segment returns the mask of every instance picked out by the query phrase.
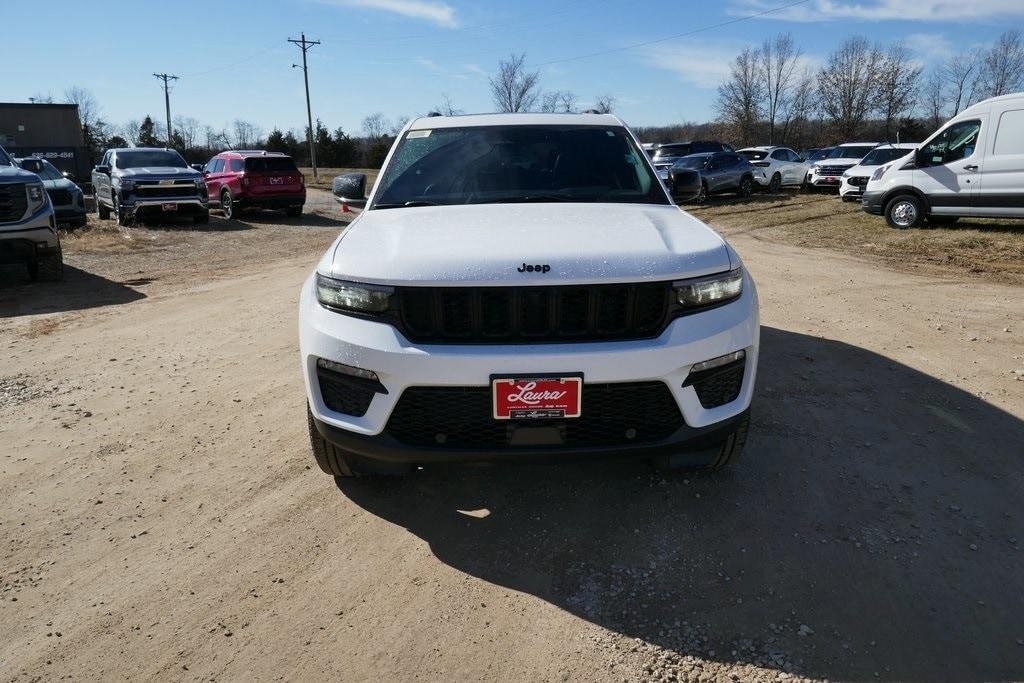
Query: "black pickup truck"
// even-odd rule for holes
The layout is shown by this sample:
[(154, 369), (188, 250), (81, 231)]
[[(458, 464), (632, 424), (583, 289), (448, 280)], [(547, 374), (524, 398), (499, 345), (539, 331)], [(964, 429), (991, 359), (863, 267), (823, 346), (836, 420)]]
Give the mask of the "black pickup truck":
[(196, 224), (209, 222), (209, 207), (206, 185), (203, 176), (193, 168), (175, 150), (155, 148), (108, 149), (99, 165), (94, 168), (92, 174), (97, 214), (102, 219), (114, 217), (120, 225), (128, 225), (138, 219), (180, 216), (191, 216)]

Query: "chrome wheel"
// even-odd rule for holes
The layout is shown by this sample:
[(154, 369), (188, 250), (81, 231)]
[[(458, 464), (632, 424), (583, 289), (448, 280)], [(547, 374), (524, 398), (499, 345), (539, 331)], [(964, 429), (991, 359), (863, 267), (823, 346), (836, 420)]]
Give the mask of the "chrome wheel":
[(221, 199), (221, 204), (224, 214), (227, 219), (231, 219), (234, 217), (233, 212), (233, 201), (229, 191), (223, 191)]
[(892, 222), (897, 226), (903, 228), (907, 228), (916, 224), (918, 217), (917, 207), (911, 201), (901, 200), (894, 205), (891, 210)]

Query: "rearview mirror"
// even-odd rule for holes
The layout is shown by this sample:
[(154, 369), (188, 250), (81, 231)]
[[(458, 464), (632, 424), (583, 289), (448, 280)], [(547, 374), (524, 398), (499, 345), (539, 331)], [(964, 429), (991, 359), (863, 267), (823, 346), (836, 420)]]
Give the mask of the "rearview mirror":
[(101, 174), (106, 175), (110, 175), (110, 167), (105, 165), (97, 165), (94, 169), (95, 172)]
[(701, 188), (701, 176), (696, 170), (688, 169), (680, 169), (671, 171), (670, 178), (670, 193), (674, 201), (678, 202), (688, 202), (694, 199), (700, 194)]
[(359, 208), (364, 208), (367, 202), (366, 193), (367, 175), (362, 173), (347, 173), (334, 178), (332, 185), (332, 191), (337, 202)]

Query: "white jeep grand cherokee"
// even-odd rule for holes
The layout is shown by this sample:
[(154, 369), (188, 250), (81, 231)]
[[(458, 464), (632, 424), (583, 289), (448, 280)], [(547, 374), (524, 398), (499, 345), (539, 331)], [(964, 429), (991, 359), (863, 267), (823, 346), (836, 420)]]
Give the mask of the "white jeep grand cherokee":
[(366, 176), (351, 174), (334, 179), (337, 201), (366, 208), (330, 247), (300, 291), (300, 348), (307, 393), (311, 446), (319, 467), (336, 477), (401, 473), (429, 463), (611, 454), (646, 457), (665, 467), (721, 468), (737, 457), (746, 439), (759, 347), (758, 299), (754, 283), (729, 243), (707, 226), (676, 207), (633, 135), (618, 118), (608, 115), (497, 114), (416, 119), (400, 133), (368, 198), (364, 196)]

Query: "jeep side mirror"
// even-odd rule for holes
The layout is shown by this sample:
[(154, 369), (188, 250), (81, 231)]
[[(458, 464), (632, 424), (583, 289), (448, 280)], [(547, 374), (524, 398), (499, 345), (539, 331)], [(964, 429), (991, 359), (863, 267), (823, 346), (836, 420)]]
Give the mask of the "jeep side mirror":
[(678, 203), (691, 201), (699, 195), (701, 190), (701, 177), (698, 171), (690, 169), (676, 169), (671, 172), (670, 177), (670, 193), (674, 201)]
[(334, 178), (332, 185), (332, 192), (337, 202), (363, 209), (367, 203), (366, 192), (367, 175), (362, 173), (347, 173)]
[(94, 169), (95, 172), (101, 174), (106, 175), (110, 175), (110, 167), (105, 165), (97, 165)]

